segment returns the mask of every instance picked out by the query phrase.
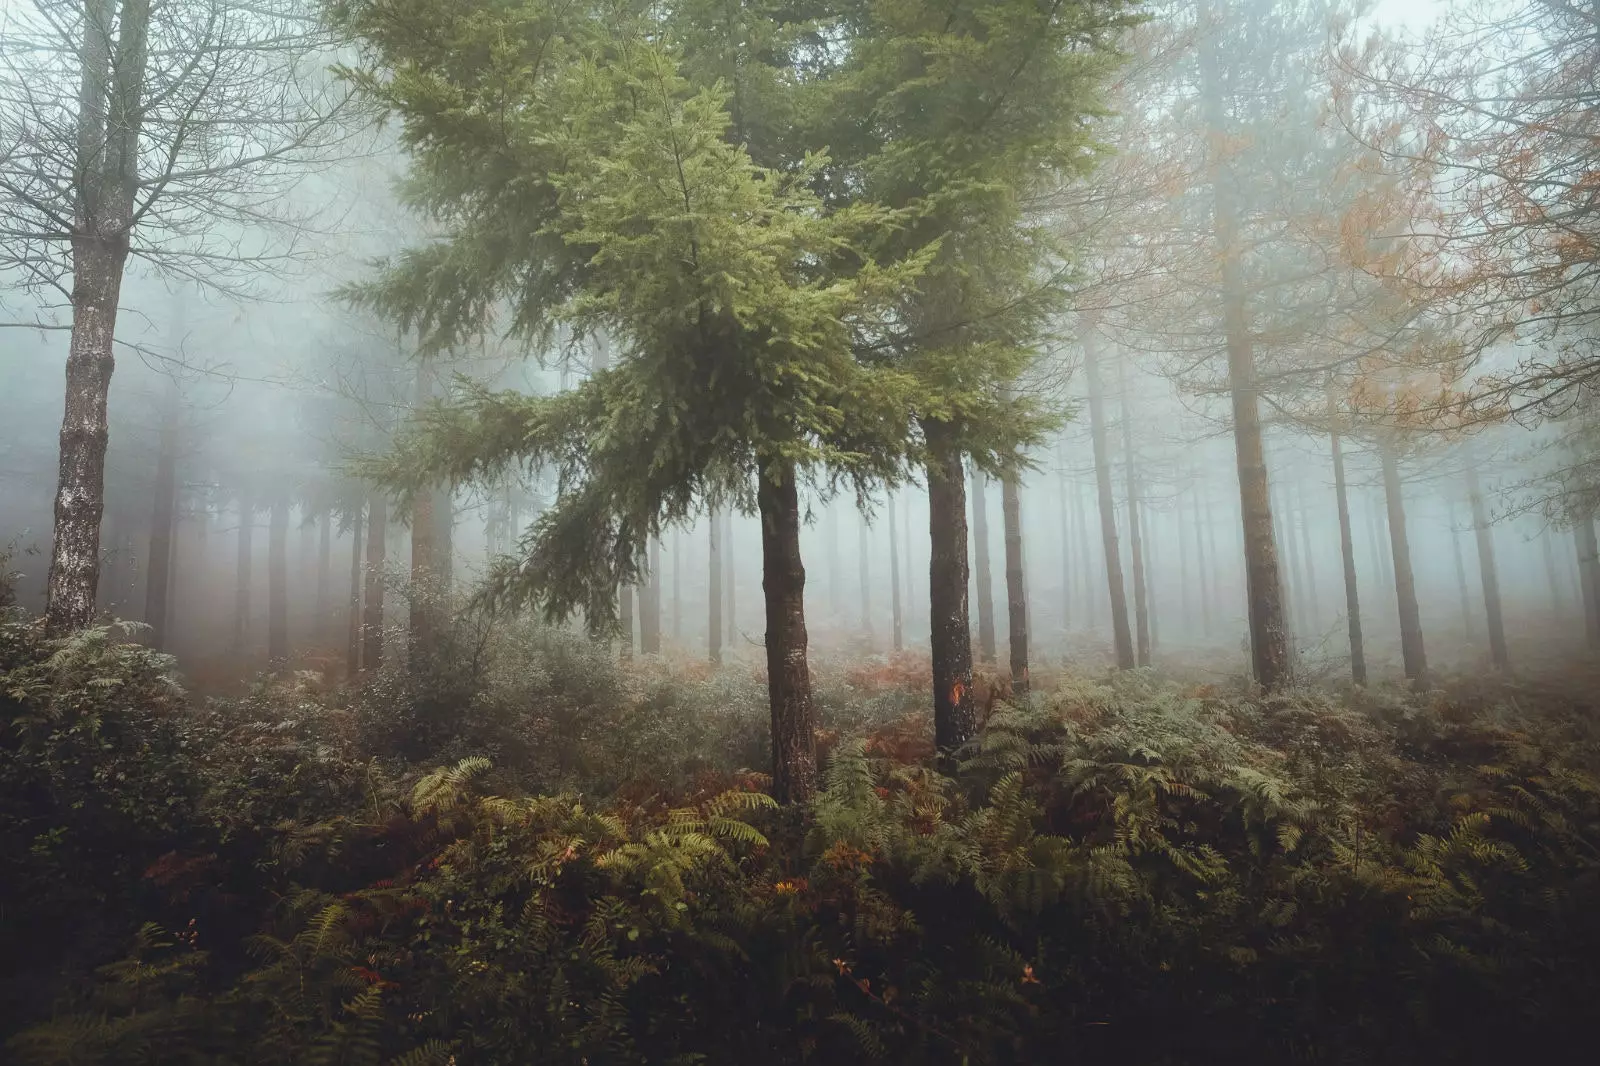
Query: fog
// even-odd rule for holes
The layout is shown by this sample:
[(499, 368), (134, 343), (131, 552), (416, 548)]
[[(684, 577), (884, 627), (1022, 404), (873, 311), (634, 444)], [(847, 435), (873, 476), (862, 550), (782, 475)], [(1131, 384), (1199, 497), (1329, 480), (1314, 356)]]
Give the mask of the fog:
[[(1395, 551), (1407, 550), (1430, 667), (1467, 671), (1491, 666), (1487, 595), (1501, 599), (1511, 662), (1553, 664), (1585, 647), (1583, 399), (1548, 404), (1550, 359), (1562, 381), (1583, 375), (1570, 347), (1585, 310), (1566, 304), (1573, 321), (1506, 332), (1503, 291), (1481, 296), (1495, 310), (1475, 322), (1470, 285), (1441, 296), (1414, 278), (1405, 303), (1374, 260), (1402, 211), (1421, 212), (1404, 145), (1363, 140), (1392, 103), (1385, 47), (1431, 56), (1435, 20), (1463, 32), (1452, 6), (1384, 5), (1357, 20), (1330, 7), (1257, 4), (1250, 32), (1234, 40), (1209, 35), (1206, 11), (1165, 4), (1119, 38), (1127, 59), (1108, 83), (1099, 166), (1055, 185), (1023, 219), (1060, 237), (1070, 278), (1008, 387), (1064, 420), (1013, 453), (1026, 618), (1025, 660), (1094, 672), (1117, 664), (1106, 550), (1113, 543), (1140, 661), (1198, 678), (1234, 678), (1252, 672), (1247, 550), (1230, 392), (1229, 285), (1240, 285), (1251, 326), (1275, 560), (1296, 677), (1329, 680), (1350, 670), (1349, 610), (1323, 392), (1339, 392), (1355, 586), (1370, 673), (1381, 679), (1404, 674)], [(431, 398), (458, 396), (468, 382), (544, 397), (576, 388), (628, 341), (570, 315), (529, 323), (515, 293), (491, 290), (445, 345), (425, 335), (448, 301), (414, 314), (351, 296), (409, 249), (444, 246), (455, 223), (400, 186), (418, 159), (330, 67), (364, 62), (358, 39), (298, 20), (313, 9), (284, 3), (216, 38), (244, 55), (268, 24), (303, 28), (279, 65), (218, 64), (236, 92), (286, 77), (300, 88), (260, 106), (200, 149), (173, 130), (182, 117), (228, 107), (167, 62), (148, 76), (171, 90), (148, 107), (138, 159), (140, 217), (117, 297), (95, 611), (153, 625), (144, 635), (214, 684), (234, 683), (286, 654), (270, 640), (272, 611), (284, 612), (291, 660), (335, 672), (360, 666), (349, 652), (370, 578), (386, 589), (386, 625), (405, 629), (413, 517), (391, 499), (379, 561), (359, 525), (380, 489), (360, 475)], [(66, 360), (75, 320), (72, 244), (48, 197), (68, 195), (75, 67), (48, 43), (82, 31), (47, 5), (7, 0), (4, 120), (10, 249), (2, 267), (0, 520), (18, 605), (41, 614), (48, 604)], [(932, 651), (930, 505), (923, 459), (907, 454), (893, 483), (839, 484), (825, 464), (802, 469), (804, 612), (812, 653), (843, 658)], [(623, 654), (650, 646), (657, 616), (662, 656), (760, 661), (766, 637), (761, 520), (750, 483), (717, 511), (723, 544), (713, 549), (709, 493), (660, 530), (638, 557), (660, 606), (628, 589), (632, 631), (603, 634)], [(483, 577), (565, 492), (554, 467), (531, 464), (440, 493), (450, 609), (475, 610)], [(1001, 477), (967, 463), (968, 621), (980, 669), (1002, 674), (1012, 639)], [(1236, 283), (1214, 268), (1211, 189), (1231, 187), (1233, 224), (1253, 234)], [(1109, 498), (1098, 497), (1084, 336), (1098, 338)], [(1223, 113), (1248, 135), (1220, 180), (1200, 134)], [(1393, 540), (1379, 453), (1394, 449), (1407, 544)], [(175, 44), (207, 4), (165, 6), (150, 31)], [(1400, 422), (1395, 388), (1467, 405)], [(1437, 181), (1426, 190), (1439, 228), (1463, 190)], [(269, 589), (270, 553), (286, 537), (287, 583)], [(1393, 202), (1374, 207), (1358, 175), (1379, 174)], [(1220, 111), (1203, 112), (1190, 89), (1220, 83)], [(1294, 90), (1276, 114), (1261, 109), (1256, 91)], [(1389, 405), (1371, 403), (1370, 382), (1387, 382)], [(724, 602), (710, 604), (714, 551)], [(1472, 471), (1486, 530), (1472, 516)], [(253, 136), (263, 147), (255, 157), (233, 145)]]

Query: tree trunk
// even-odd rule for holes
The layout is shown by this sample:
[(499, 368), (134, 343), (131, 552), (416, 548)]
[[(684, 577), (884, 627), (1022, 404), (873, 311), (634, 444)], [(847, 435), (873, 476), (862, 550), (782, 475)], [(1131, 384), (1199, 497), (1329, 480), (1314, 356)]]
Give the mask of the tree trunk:
[(1461, 532), (1457, 526), (1455, 501), (1449, 501), (1448, 519), (1454, 568), (1458, 593), (1458, 604), (1464, 635), (1469, 645), (1476, 642), (1475, 625), (1468, 588), (1464, 555), (1461, 543)]
[(1195, 525), (1197, 590), (1201, 621), (1201, 636), (1208, 641), (1212, 635), (1213, 587), (1212, 571), (1214, 563), (1210, 550), (1210, 523), (1211, 515), (1209, 494), (1202, 493), (1195, 499)]
[(865, 642), (865, 649), (869, 652), (874, 651), (875, 639), (875, 630), (872, 613), (871, 592), (871, 562), (870, 557), (871, 533), (865, 516), (857, 513), (858, 535), (858, 579), (860, 586), (860, 596), (861, 628)]
[(159, 432), (159, 451), (154, 491), (146, 591), (145, 620), (150, 627), (151, 647), (166, 651), (169, 643), (169, 595), (174, 544), (174, 527), (177, 503), (177, 393), (175, 384), (169, 387)]
[(1579, 514), (1576, 518), (1574, 528), (1579, 574), (1579, 581), (1585, 615), (1585, 625), (1588, 647), (1592, 650), (1600, 650), (1600, 552), (1598, 548), (1594, 522), (1594, 511), (1590, 509)]
[(351, 520), (351, 563), (347, 607), (347, 678), (355, 678), (360, 671), (361, 649), (361, 616), (363, 507), (358, 503)]
[(1071, 631), (1075, 587), (1072, 543), (1070, 533), (1070, 510), (1064, 446), (1058, 449), (1058, 495), (1061, 550), (1061, 628), (1064, 640)]
[(1565, 614), (1565, 601), (1558, 576), (1552, 541), (1551, 531), (1548, 526), (1540, 534), (1541, 547), (1554, 617), (1560, 617)]
[(805, 571), (800, 553), (800, 509), (793, 465), (775, 463), (764, 467), (758, 485), (758, 504), (761, 518), (763, 577), (766, 619), (766, 647), (770, 704), (774, 797), (781, 803), (802, 803), (813, 797), (817, 787), (817, 759), (815, 741), (815, 717), (808, 663), (808, 643), (804, 606)]
[(972, 652), (968, 600), (968, 554), (966, 520), (965, 479), (962, 457), (945, 425), (934, 421), (923, 424), (929, 450), (928, 477), (930, 550), (929, 581), (930, 634), (936, 747), (947, 756), (976, 736), (978, 726), (976, 705), (972, 691)]
[[(1290, 683), (1292, 665), (1272, 518), (1268, 477), (1259, 412), (1254, 354), (1241, 261), (1237, 193), (1238, 181), (1218, 146), (1210, 160), (1215, 242), (1220, 261), (1222, 298), (1246, 572), (1246, 591), (1254, 674), (1260, 686), (1270, 692)], [(1213, 142), (1220, 147), (1229, 134), (1213, 35), (1203, 34), (1200, 49), (1202, 94), (1206, 122)]]
[(708, 526), (709, 544), (708, 645), (709, 659), (714, 664), (722, 663), (723, 623), (723, 579), (724, 573), (721, 544), (722, 518), (717, 508), (711, 508)]
[(1127, 604), (1118, 542), (1103, 392), (1099, 371), (1098, 340), (1093, 321), (1085, 321), (1082, 330), (1091, 429), (1103, 547), (1117, 663), (1120, 669), (1133, 669), (1136, 665), (1134, 646), (1127, 613)]
[(639, 629), (641, 654), (659, 655), (661, 651), (661, 598), (660, 565), (660, 544), (658, 539), (651, 538), (647, 551), (648, 577), (640, 592), (640, 612)]
[(245, 652), (250, 630), (253, 550), (252, 538), (254, 518), (254, 503), (247, 490), (241, 490), (238, 503), (239, 513), (239, 525), (237, 543), (236, 579), (233, 636), (233, 650), (236, 655), (241, 655)]
[(634, 647), (633, 588), (625, 585), (619, 589), (619, 615), (620, 657), (623, 661), (630, 661), (633, 657)]
[(988, 478), (982, 471), (974, 469), (972, 476), (972, 551), (975, 573), (980, 661), (991, 664), (996, 660), (997, 646), (993, 614), (993, 593), (987, 519), (987, 494)]
[(1124, 360), (1118, 360), (1118, 367), (1122, 440), (1125, 480), (1127, 527), (1129, 531), (1137, 643), (1137, 666), (1144, 667), (1150, 666), (1151, 646), (1149, 610), (1143, 552), (1143, 540), (1140, 516), (1140, 494), (1131, 431), (1132, 413), (1130, 409)]
[(371, 674), (379, 668), (382, 657), (385, 625), (384, 608), (387, 531), (387, 500), (381, 495), (374, 493), (369, 497), (365, 570), (365, 586), (363, 616), (363, 643), (361, 666), (363, 673)]
[(45, 617), (47, 630), (57, 635), (89, 625), (95, 616), (100, 562), (99, 533), (104, 507), (104, 472), (109, 433), (107, 405), (114, 365), (114, 339), (121, 285), (129, 247), (137, 180), (138, 143), (143, 115), (141, 101), (146, 61), (149, 0), (124, 0), (116, 23), (119, 28), (115, 60), (109, 36), (116, 4), (111, 0), (87, 0), (85, 13), (78, 102), (76, 192), (71, 240), (73, 317), (65, 373), (65, 404), (59, 436), (58, 479)]
[(1386, 442), (1380, 449), (1392, 557), (1396, 578), (1395, 583), (1401, 632), (1402, 653), (1406, 677), (1412, 681), (1426, 682), (1427, 669), (1420, 615), (1408, 538), (1402, 488), (1396, 456), (1392, 446)]
[(725, 569), (724, 586), (726, 597), (724, 616), (726, 627), (726, 642), (730, 649), (734, 646), (738, 636), (736, 570), (733, 529), (734, 510), (730, 508), (724, 513), (723, 540), (723, 557)]
[(1028, 692), (1029, 686), (1029, 632), (1020, 507), (1020, 487), (1017, 473), (1013, 470), (1006, 473), (1002, 480), (1002, 490), (1010, 665), (1013, 691), (1019, 694)]
[(419, 665), (435, 651), (436, 575), (433, 566), (436, 552), (435, 537), (437, 527), (434, 517), (434, 494), (425, 488), (413, 497), (410, 519), (411, 545), (410, 571), (408, 647), (412, 665)]
[(290, 654), (288, 632), (288, 581), (287, 548), (290, 509), (287, 497), (280, 494), (274, 498), (270, 509), (268, 559), (268, 647), (269, 661), (274, 669), (286, 669)]
[(1299, 521), (1300, 551), (1304, 572), (1305, 597), (1310, 625), (1309, 633), (1313, 636), (1317, 634), (1321, 616), (1315, 558), (1311, 536), (1312, 523), (1310, 509), (1298, 484), (1294, 490), (1297, 517)]
[[(1335, 423), (1330, 435), (1337, 512), (1340, 530), (1340, 539), (1352, 675), (1355, 684), (1363, 686), (1367, 684), (1367, 671), (1365, 662), (1356, 568), (1341, 435)], [(1330, 416), (1334, 415), (1334, 403), (1330, 396)]]
[(681, 548), (681, 530), (674, 526), (671, 553), (673, 566), (672, 577), (671, 634), (676, 645), (682, 645), (682, 573), (684, 558)]
[(318, 551), (316, 574), (315, 616), (313, 631), (317, 637), (319, 644), (329, 638), (330, 620), (329, 596), (331, 579), (332, 519), (331, 511), (325, 511), (319, 516)]
[(894, 495), (890, 493), (887, 506), (889, 522), (888, 530), (890, 546), (892, 632), (892, 649), (896, 652), (902, 652), (904, 644), (904, 624), (902, 610), (901, 583), (901, 566), (897, 522), (898, 501)]
[(1468, 495), (1472, 515), (1492, 660), (1497, 669), (1504, 671), (1509, 670), (1509, 659), (1503, 621), (1502, 608), (1492, 527), (1480, 488), (1476, 470), (1469, 465), (1467, 472)]
[(1076, 542), (1079, 546), (1081, 559), (1077, 583), (1080, 590), (1079, 601), (1083, 608), (1085, 625), (1090, 631), (1098, 627), (1098, 597), (1094, 591), (1095, 579), (1085, 505), (1079, 487), (1074, 483), (1072, 493), (1072, 505)]

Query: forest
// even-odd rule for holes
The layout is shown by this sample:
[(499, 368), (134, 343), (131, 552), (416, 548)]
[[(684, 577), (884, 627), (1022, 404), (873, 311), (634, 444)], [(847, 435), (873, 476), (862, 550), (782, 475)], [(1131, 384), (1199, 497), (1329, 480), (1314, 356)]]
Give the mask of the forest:
[(1600, 2), (1549, 0), (0, 0), (0, 1060), (11, 1064), (497, 1064), (1574, 1063), (1594, 1061), (1600, 943)]

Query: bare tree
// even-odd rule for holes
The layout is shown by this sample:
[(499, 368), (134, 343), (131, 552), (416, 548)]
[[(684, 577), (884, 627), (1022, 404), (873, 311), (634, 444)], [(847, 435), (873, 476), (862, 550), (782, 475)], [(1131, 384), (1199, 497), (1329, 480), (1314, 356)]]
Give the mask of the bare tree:
[(70, 331), (46, 619), (54, 632), (86, 625), (94, 616), (108, 431), (107, 406), (123, 277), (131, 258), (167, 274), (236, 290), (261, 266), (281, 263), (301, 252), (294, 236), (309, 220), (290, 195), (308, 160), (324, 159), (347, 132), (337, 119), (345, 94), (317, 62), (331, 44), (308, 0), (256, 0), (248, 5), (219, 0), (36, 0), (12, 12), (0, 44), (0, 270), (31, 303), (7, 325)]

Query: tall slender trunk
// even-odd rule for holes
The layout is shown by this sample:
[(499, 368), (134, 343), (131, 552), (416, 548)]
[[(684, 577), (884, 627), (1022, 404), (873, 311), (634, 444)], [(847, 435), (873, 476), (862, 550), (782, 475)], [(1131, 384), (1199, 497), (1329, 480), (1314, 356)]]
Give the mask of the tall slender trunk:
[(681, 530), (675, 526), (673, 530), (673, 537), (671, 550), (672, 574), (671, 634), (676, 646), (682, 644), (682, 574), (684, 558), (681, 548)]
[(1119, 669), (1133, 669), (1136, 665), (1135, 651), (1127, 611), (1127, 604), (1118, 542), (1103, 390), (1099, 370), (1099, 342), (1094, 323), (1086, 320), (1081, 331), (1083, 344), (1102, 539), (1116, 656)]
[(320, 642), (327, 639), (330, 634), (331, 612), (329, 602), (331, 590), (332, 511), (324, 511), (319, 517), (317, 566), (316, 573), (315, 616), (313, 630)]
[(857, 515), (858, 532), (858, 578), (860, 586), (860, 599), (861, 627), (866, 643), (866, 650), (872, 651), (875, 640), (875, 634), (872, 614), (871, 591), (870, 531), (864, 516)]
[(896, 652), (902, 651), (904, 646), (904, 626), (901, 590), (901, 563), (897, 523), (898, 500), (890, 493), (887, 506), (889, 521), (888, 531), (890, 547), (892, 633), (892, 649)]
[(625, 661), (632, 660), (634, 651), (634, 599), (632, 587), (624, 585), (619, 590), (619, 603), (618, 634), (620, 638), (620, 658)]
[(1311, 511), (1301, 488), (1297, 485), (1294, 491), (1297, 516), (1299, 520), (1300, 553), (1304, 568), (1305, 597), (1307, 601), (1307, 612), (1311, 623), (1310, 634), (1315, 635), (1320, 625), (1321, 613), (1314, 549), (1311, 537), (1312, 523)]
[(1273, 504), (1275, 527), (1275, 540), (1284, 547), (1284, 565), (1280, 571), (1280, 580), (1283, 585), (1281, 593), (1286, 618), (1291, 620), (1290, 638), (1292, 646), (1297, 637), (1303, 637), (1309, 628), (1303, 611), (1301, 590), (1298, 586), (1300, 573), (1297, 564), (1297, 543), (1292, 531), (1293, 511), (1284, 502), (1282, 492), (1276, 492)]
[(1396, 578), (1395, 583), (1401, 632), (1402, 653), (1406, 677), (1416, 682), (1426, 682), (1427, 666), (1412, 561), (1410, 555), (1402, 488), (1397, 459), (1392, 445), (1386, 441), (1380, 449), (1392, 557)]
[(91, 624), (95, 614), (100, 562), (100, 526), (104, 509), (105, 457), (109, 438), (108, 395), (114, 368), (114, 339), (121, 285), (129, 249), (137, 180), (138, 146), (143, 116), (141, 101), (145, 76), (150, 0), (123, 0), (116, 22), (119, 32), (113, 59), (110, 32), (116, 7), (114, 0), (87, 0), (80, 56), (74, 214), (71, 240), (73, 316), (65, 372), (65, 402), (59, 437), (58, 475), (51, 560), (47, 581), (46, 626), (51, 633), (64, 633)]
[(1214, 34), (1206, 33), (1200, 39), (1201, 91), (1205, 119), (1213, 146), (1210, 160), (1215, 244), (1220, 258), (1222, 299), (1246, 573), (1246, 591), (1254, 674), (1258, 683), (1267, 691), (1277, 690), (1291, 681), (1292, 663), (1272, 519), (1268, 476), (1259, 411), (1254, 354), (1241, 261), (1239, 208), (1236, 200), (1238, 181), (1222, 147), (1229, 133)]
[(966, 481), (962, 457), (946, 424), (930, 421), (923, 424), (929, 451), (927, 471), (929, 504), (929, 616), (936, 746), (946, 756), (973, 738), (978, 730), (977, 708), (972, 690), (972, 652), (968, 600), (968, 553), (966, 519)]
[(248, 490), (241, 490), (238, 498), (239, 524), (237, 539), (236, 573), (233, 633), (233, 651), (237, 656), (245, 652), (249, 634), (252, 609), (251, 602), (253, 550), (252, 540), (255, 503)]
[(828, 539), (828, 613), (834, 620), (842, 620), (844, 609), (841, 593), (841, 558), (838, 510), (831, 501), (824, 506), (825, 520)]
[(1464, 553), (1461, 542), (1461, 531), (1456, 520), (1456, 508), (1453, 499), (1449, 504), (1448, 517), (1454, 569), (1457, 586), (1459, 609), (1463, 631), (1469, 644), (1476, 643), (1476, 627), (1467, 580)]
[[(1191, 584), (1190, 561), (1190, 545), (1191, 533), (1197, 524), (1197, 508), (1185, 493), (1175, 499), (1174, 520), (1179, 558), (1179, 581), (1182, 627), (1185, 641), (1192, 641), (1194, 633), (1194, 623)], [(1195, 522), (1186, 522), (1186, 512), (1196, 511)]]
[(761, 519), (763, 580), (766, 620), (766, 647), (770, 706), (774, 796), (780, 803), (801, 803), (811, 799), (817, 788), (816, 722), (808, 664), (808, 642), (804, 606), (805, 572), (800, 552), (800, 510), (794, 466), (780, 461), (765, 465), (758, 483), (758, 505)]
[(1595, 512), (1591, 507), (1576, 516), (1574, 528), (1579, 574), (1579, 582), (1585, 616), (1585, 625), (1588, 647), (1592, 650), (1600, 650), (1600, 549), (1598, 549), (1594, 522)]
[(1202, 491), (1195, 500), (1195, 520), (1196, 564), (1202, 637), (1209, 640), (1213, 631), (1212, 621), (1213, 601), (1213, 558), (1209, 550), (1211, 537), (1210, 526), (1211, 513), (1209, 495)]
[(659, 539), (651, 538), (647, 551), (648, 576), (645, 583), (641, 586), (639, 602), (640, 613), (639, 628), (641, 654), (659, 655), (661, 651), (661, 613), (660, 544)]
[(375, 493), (369, 497), (365, 571), (365, 584), (363, 618), (363, 645), (361, 661), (362, 672), (369, 674), (377, 670), (381, 663), (384, 639), (385, 613), (384, 607), (387, 534), (387, 500), (382, 495)]
[(980, 658), (986, 664), (996, 660), (997, 646), (993, 612), (993, 587), (990, 561), (987, 514), (987, 495), (988, 477), (980, 470), (974, 469), (972, 475), (972, 550), (977, 601), (976, 607)]
[(176, 383), (168, 387), (159, 433), (159, 450), (154, 490), (146, 590), (145, 621), (150, 627), (151, 647), (162, 650), (168, 649), (170, 630), (169, 601), (177, 499), (177, 442), (178, 397)]
[(1009, 657), (1013, 691), (1020, 694), (1029, 691), (1029, 621), (1021, 523), (1019, 478), (1015, 470), (1008, 470), (1002, 478), (1002, 491), (1008, 622)]
[(724, 616), (726, 628), (726, 640), (729, 647), (733, 647), (738, 636), (737, 601), (737, 576), (733, 528), (734, 510), (730, 508), (724, 513), (723, 540), (723, 556), (725, 571), (723, 588), (726, 595), (726, 600)]
[(1064, 445), (1058, 449), (1058, 468), (1057, 473), (1061, 558), (1061, 592), (1060, 596), (1061, 616), (1061, 628), (1064, 639), (1071, 632), (1075, 586), (1073, 560), (1073, 547), (1070, 532), (1070, 505), (1066, 472), (1065, 451)]
[(1562, 587), (1558, 577), (1551, 532), (1548, 526), (1541, 533), (1539, 538), (1550, 594), (1550, 599), (1554, 616), (1559, 617), (1565, 614), (1565, 598), (1562, 593)]
[(1073, 485), (1072, 504), (1076, 541), (1080, 548), (1082, 559), (1077, 583), (1081, 593), (1079, 601), (1083, 608), (1086, 628), (1092, 630), (1098, 627), (1098, 596), (1095, 592), (1095, 579), (1086, 510), (1078, 485)]
[(1356, 567), (1343, 452), (1334, 399), (1329, 395), (1330, 443), (1335, 483), (1336, 508), (1340, 530), (1340, 540), (1352, 675), (1355, 684), (1364, 686), (1367, 682)]
[(351, 563), (347, 604), (347, 678), (355, 678), (360, 671), (361, 655), (362, 549), (364, 507), (358, 502), (351, 519)]
[(1369, 513), (1374, 532), (1373, 546), (1379, 562), (1379, 567), (1384, 582), (1391, 587), (1395, 584), (1396, 577), (1391, 553), (1382, 549), (1382, 542), (1389, 537), (1387, 512), (1380, 496), (1380, 505), (1373, 506)]
[(708, 571), (709, 579), (708, 652), (710, 661), (714, 664), (722, 663), (723, 623), (723, 584), (724, 570), (722, 556), (722, 518), (718, 509), (712, 508), (708, 521), (709, 552)]
[(1125, 481), (1127, 527), (1129, 531), (1137, 643), (1137, 665), (1143, 668), (1150, 665), (1151, 648), (1150, 625), (1140, 512), (1141, 508), (1137, 469), (1132, 443), (1131, 423), (1132, 419), (1124, 360), (1118, 360), (1118, 379), (1120, 398), (1121, 428)]
[(272, 500), (269, 523), (268, 566), (268, 649), (269, 661), (275, 669), (283, 669), (287, 664), (290, 653), (288, 631), (288, 579), (287, 548), (290, 508), (288, 498), (280, 493)]
[(1475, 468), (1469, 466), (1467, 470), (1467, 486), (1475, 535), (1486, 620), (1493, 664), (1498, 670), (1509, 670), (1509, 658), (1504, 627), (1493, 532)]

